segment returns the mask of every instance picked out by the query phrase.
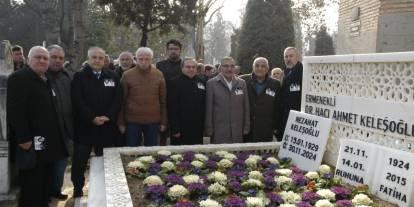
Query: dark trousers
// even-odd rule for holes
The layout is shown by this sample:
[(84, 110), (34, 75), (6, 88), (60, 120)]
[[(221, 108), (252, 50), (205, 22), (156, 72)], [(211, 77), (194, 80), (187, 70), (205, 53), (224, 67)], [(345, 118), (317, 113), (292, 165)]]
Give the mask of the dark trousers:
[(34, 168), (27, 170), (19, 170), (20, 188), (20, 193), (21, 193), (19, 201), (19, 207), (48, 207), (49, 195), (50, 195), (49, 191), (49, 187), (51, 182), (52, 166), (51, 164), (37, 164)]
[(66, 168), (68, 162), (68, 158), (64, 158), (54, 163), (52, 169), (52, 179), (51, 183), (50, 190), (51, 195), (57, 195), (61, 193), (61, 189), (64, 181), (64, 176)]
[(126, 145), (132, 147), (136, 146), (140, 146), (142, 141), (142, 133), (144, 136), (144, 146), (157, 146), (158, 144), (159, 130), (159, 124), (139, 124), (129, 123), (127, 124), (126, 133)]
[(84, 174), (86, 170), (87, 165), (92, 149), (94, 149), (95, 155), (98, 156), (102, 156), (103, 154), (103, 147), (99, 147), (75, 143), (74, 147), (74, 151), (72, 160), (72, 164), (71, 179), (74, 187), (74, 191), (77, 192), (81, 192), (85, 182), (85, 178)]

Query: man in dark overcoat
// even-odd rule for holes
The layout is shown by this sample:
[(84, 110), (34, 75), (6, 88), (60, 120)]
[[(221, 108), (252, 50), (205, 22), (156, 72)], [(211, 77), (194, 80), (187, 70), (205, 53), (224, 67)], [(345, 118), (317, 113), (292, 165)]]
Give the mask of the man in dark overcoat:
[(253, 63), (253, 71), (251, 74), (247, 74), (240, 77), (245, 80), (249, 97), (250, 113), (250, 131), (248, 135), (244, 137), (244, 142), (268, 142), (273, 141), (273, 135), (278, 126), (278, 122), (280, 119), (280, 93), (281, 87), (280, 82), (269, 77), (269, 67), (268, 60), (263, 57), (257, 57)]
[(177, 79), (173, 80), (169, 98), (170, 110), (170, 128), (172, 136), (171, 141), (171, 145), (182, 145), (203, 144), (203, 136), (205, 113), (205, 104), (206, 88), (205, 83), (197, 74), (197, 63), (195, 59), (191, 58), (185, 58), (182, 63), (182, 74)]
[(29, 51), (28, 58), (28, 65), (12, 74), (8, 79), (7, 98), (7, 109), (8, 123), (15, 134), (14, 138), (17, 140), (16, 160), (19, 170), (20, 197), (19, 204), (20, 207), (31, 207), (35, 206), (44, 207), (48, 206), (52, 167), (54, 163), (69, 155), (62, 137), (59, 125), (56, 103), (56, 90), (51, 84), (46, 72), (48, 68), (49, 60), (49, 54), (45, 47), (35, 46)]
[(103, 148), (115, 146), (115, 138), (119, 137), (119, 132), (117, 126), (117, 117), (120, 110), (122, 99), (122, 89), (120, 85), (119, 79), (115, 72), (109, 69), (104, 67), (105, 51), (101, 48), (97, 47), (93, 47), (88, 50), (88, 58), (87, 63), (82, 70), (75, 74), (72, 83), (72, 94), (73, 108), (75, 116), (75, 127), (74, 150), (72, 170), (71, 178), (74, 186), (74, 197), (79, 197), (83, 195), (82, 189), (84, 185), (84, 174), (91, 151), (93, 150), (96, 156), (102, 156), (103, 152)]

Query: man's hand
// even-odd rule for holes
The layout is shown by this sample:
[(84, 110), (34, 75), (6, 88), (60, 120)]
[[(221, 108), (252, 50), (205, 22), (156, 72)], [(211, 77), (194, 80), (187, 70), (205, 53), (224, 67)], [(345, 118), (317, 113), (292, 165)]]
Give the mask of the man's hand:
[(126, 130), (126, 126), (124, 125), (119, 125), (118, 127), (120, 132), (122, 133), (120, 134), (124, 134)]
[(32, 144), (32, 141), (28, 141), (30, 142), (26, 142), (18, 145), (20, 146), (20, 147), (25, 150), (29, 150)]
[(101, 119), (105, 121), (104, 122), (110, 121), (110, 119), (106, 116), (101, 116)]
[(100, 126), (104, 124), (105, 120), (101, 117), (95, 117), (93, 120), (93, 124), (97, 125), (95, 126)]
[(181, 134), (180, 133), (176, 133), (176, 134), (171, 135), (176, 138), (180, 138), (181, 136)]
[(164, 125), (160, 125), (159, 129), (160, 127), (160, 132), (164, 132), (166, 130), (166, 126)]

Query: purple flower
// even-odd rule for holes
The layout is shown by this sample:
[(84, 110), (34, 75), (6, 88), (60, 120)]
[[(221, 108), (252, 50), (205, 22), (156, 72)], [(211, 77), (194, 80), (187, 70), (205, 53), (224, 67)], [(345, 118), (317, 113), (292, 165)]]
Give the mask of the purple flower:
[(338, 200), (337, 202), (336, 200), (336, 205), (339, 207), (352, 207), (352, 202), (349, 200)]
[(209, 178), (205, 175), (202, 175), (198, 177), (205, 183), (207, 183), (208, 179)]
[(191, 168), (192, 166), (190, 162), (186, 161), (182, 161), (177, 167), (182, 170), (187, 170)]
[(183, 153), (183, 157), (184, 161), (189, 161), (189, 162), (193, 161), (193, 160), (195, 157), (195, 152), (193, 151), (188, 151)]
[(302, 172), (297, 166), (293, 165), (291, 168), (292, 172), (296, 174), (302, 173)]
[(269, 177), (273, 177), (277, 175), (278, 174), (274, 171), (276, 170), (271, 170), (267, 169), (267, 171), (266, 171), (262, 174), (266, 177), (271, 176)]
[(271, 204), (275, 204), (278, 205), (284, 203), (283, 199), (278, 195), (272, 192), (268, 192), (267, 194), (266, 192), (266, 197), (270, 200)]
[(333, 177), (333, 175), (330, 171), (329, 173), (325, 173), (322, 177), (327, 180), (334, 178)]
[(252, 188), (253, 189), (248, 189), (247, 191), (251, 196), (255, 197), (258, 191), (257, 190)]
[(298, 186), (301, 187), (307, 185), (307, 181), (306, 177), (302, 174), (294, 174), (292, 177), (293, 181), (297, 187)]
[(245, 160), (249, 157), (252, 153), (248, 151), (243, 151), (238, 153), (236, 154), (238, 155), (236, 155), (238, 159)]
[(217, 162), (213, 160), (210, 159), (206, 161), (206, 167), (210, 169), (216, 169), (217, 167)]
[(164, 195), (166, 191), (166, 190), (165, 186), (161, 185), (154, 185), (146, 187), (145, 192), (146, 194), (151, 195)]
[(315, 202), (321, 198), (319, 195), (314, 192), (310, 191), (307, 191), (303, 193), (302, 196), (302, 200), (306, 202), (314, 203)]
[(217, 162), (221, 160), (222, 158), (219, 156), (215, 154), (211, 154), (209, 157), (209, 161), (210, 160)]
[(242, 188), (241, 183), (235, 180), (231, 180), (233, 181), (230, 181), (229, 185), (229, 189), (233, 191), (234, 192), (238, 192), (242, 190)]
[(152, 163), (149, 167), (148, 171), (151, 175), (155, 175), (156, 174), (160, 171), (161, 167), (159, 163)]
[(190, 183), (189, 185), (188, 183), (187, 189), (191, 192), (189, 193), (199, 194), (203, 194), (207, 192), (207, 186), (205, 184), (201, 183)]
[(306, 202), (299, 202), (301, 203), (297, 203), (296, 206), (297, 207), (314, 207), (312, 205)]
[(162, 162), (171, 160), (169, 156), (163, 155), (159, 155), (159, 153), (156, 157), (156, 161), (159, 163), (163, 163)]
[(264, 179), (264, 183), (266, 188), (268, 189), (272, 189), (276, 187), (276, 182), (274, 181), (274, 177), (272, 176), (266, 176)]
[(243, 171), (235, 169), (231, 169), (233, 170), (228, 171), (227, 176), (230, 176), (228, 177), (233, 178), (239, 180), (243, 179), (246, 175), (247, 174)]
[(239, 197), (235, 196), (230, 196), (232, 197), (228, 197), (224, 202), (224, 207), (245, 207), (246, 205), (245, 201)]
[(334, 193), (335, 193), (336, 196), (335, 196), (337, 200), (348, 199), (351, 194), (352, 193), (350, 189), (344, 187), (338, 186), (334, 186), (329, 189)]
[(167, 183), (171, 185), (180, 184), (178, 185), (183, 185), (184, 183), (184, 181), (181, 176), (180, 176), (176, 174), (172, 174), (165, 176), (165, 178), (164, 178)]
[(181, 202), (177, 202), (174, 206), (175, 207), (196, 207), (194, 204), (188, 201), (179, 201)]
[(245, 166), (245, 161), (242, 159), (238, 158), (233, 161), (234, 165), (234, 168), (241, 169), (243, 169)]
[(267, 168), (270, 164), (268, 161), (264, 160), (260, 160), (259, 163), (263, 168)]

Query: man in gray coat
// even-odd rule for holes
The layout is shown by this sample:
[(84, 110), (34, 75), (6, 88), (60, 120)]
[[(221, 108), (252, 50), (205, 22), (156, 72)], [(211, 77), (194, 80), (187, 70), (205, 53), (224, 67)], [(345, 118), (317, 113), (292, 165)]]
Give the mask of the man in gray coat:
[(243, 135), (248, 134), (250, 130), (249, 105), (249, 100), (245, 81), (235, 76), (235, 62), (233, 58), (229, 57), (226, 57), (221, 60), (220, 69), (221, 73), (207, 82), (206, 101), (206, 118), (205, 129), (206, 135), (212, 138), (211, 142), (216, 144), (227, 143), (239, 143), (243, 142)]

